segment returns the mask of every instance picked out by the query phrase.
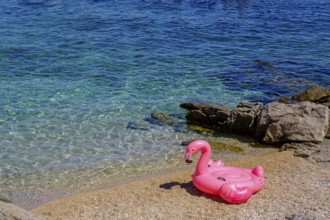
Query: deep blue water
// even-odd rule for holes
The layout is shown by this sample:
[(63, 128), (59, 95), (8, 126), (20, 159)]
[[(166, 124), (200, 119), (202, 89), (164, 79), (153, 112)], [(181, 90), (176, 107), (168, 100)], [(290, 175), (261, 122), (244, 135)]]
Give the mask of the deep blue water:
[[(330, 2), (326, 0), (258, 0), (225, 0), (219, 1), (203, 0), (129, 0), (113, 1), (71, 0), (9, 0), (0, 2), (0, 185), (1, 195), (15, 201), (34, 198), (38, 204), (43, 196), (55, 191), (61, 193), (64, 189), (89, 187), (134, 175), (140, 175), (167, 168), (182, 166), (183, 147), (179, 144), (185, 140), (202, 136), (187, 130), (184, 121), (184, 111), (178, 107), (181, 102), (194, 101), (220, 103), (232, 107), (244, 100), (267, 102), (298, 93), (314, 85), (320, 85), (330, 89)], [(149, 115), (154, 112), (164, 112), (174, 116), (177, 121), (175, 126), (153, 123)], [(255, 60), (266, 61), (272, 65), (259, 65)]]

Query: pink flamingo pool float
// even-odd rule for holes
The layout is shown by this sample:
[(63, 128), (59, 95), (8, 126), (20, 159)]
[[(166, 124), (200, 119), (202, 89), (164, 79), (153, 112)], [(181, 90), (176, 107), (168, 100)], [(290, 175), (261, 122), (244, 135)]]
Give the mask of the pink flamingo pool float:
[(259, 165), (251, 170), (243, 168), (239, 168), (226, 166), (220, 160), (214, 161), (210, 159), (211, 155), (211, 149), (209, 143), (203, 140), (197, 140), (190, 143), (186, 149), (185, 160), (186, 162), (191, 163), (191, 157), (201, 150), (202, 153), (197, 164), (196, 170), (192, 177), (194, 185), (201, 191), (210, 194), (220, 196), (225, 201), (232, 204), (238, 204), (246, 202), (252, 195), (254, 193), (258, 192), (264, 185), (264, 179), (263, 168)]

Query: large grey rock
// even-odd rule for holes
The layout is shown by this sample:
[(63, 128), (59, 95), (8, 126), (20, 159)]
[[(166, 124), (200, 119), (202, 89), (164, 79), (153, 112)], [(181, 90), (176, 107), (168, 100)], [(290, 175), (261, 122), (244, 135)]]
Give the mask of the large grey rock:
[(255, 125), (255, 118), (259, 115), (262, 108), (262, 104), (260, 103), (244, 102), (240, 102), (234, 110), (232, 110), (229, 116), (226, 121), (229, 132), (234, 133), (245, 134), (249, 134), (253, 133)]
[[(316, 86), (311, 88), (310, 88), (303, 92), (292, 97), (292, 100), (299, 101), (307, 101), (319, 103), (324, 105), (330, 108), (330, 90), (326, 88), (320, 86)], [(330, 119), (329, 121), (328, 130), (325, 136), (326, 138), (330, 138)], [(285, 102), (287, 101), (284, 97), (283, 99), (282, 97), (281, 102)]]
[(0, 219), (3, 220), (46, 220), (42, 217), (37, 217), (32, 213), (21, 208), (11, 203), (0, 201)]
[(273, 102), (267, 105), (262, 111), (258, 119), (255, 136), (260, 140), (265, 143), (294, 142), (311, 142), (318, 143), (322, 142), (328, 128), (329, 114), (329, 110), (326, 106), (309, 102), (302, 102), (295, 104), (288, 104)]

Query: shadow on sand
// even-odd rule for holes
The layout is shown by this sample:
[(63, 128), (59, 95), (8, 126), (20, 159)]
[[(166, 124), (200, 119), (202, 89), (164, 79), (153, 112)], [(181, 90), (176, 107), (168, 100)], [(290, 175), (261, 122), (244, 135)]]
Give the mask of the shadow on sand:
[(202, 196), (208, 199), (221, 203), (226, 203), (218, 196), (212, 195), (204, 193), (198, 190), (194, 185), (192, 181), (191, 181), (187, 183), (181, 183), (177, 182), (173, 181), (175, 182), (170, 182), (162, 184), (159, 187), (162, 189), (169, 190), (173, 190), (171, 189), (178, 186), (182, 189), (186, 190), (189, 194), (193, 196), (200, 197)]

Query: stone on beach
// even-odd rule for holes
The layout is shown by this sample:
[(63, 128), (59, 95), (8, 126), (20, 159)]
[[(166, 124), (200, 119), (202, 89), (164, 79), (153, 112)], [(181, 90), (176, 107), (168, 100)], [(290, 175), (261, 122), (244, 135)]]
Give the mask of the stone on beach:
[[(310, 88), (303, 92), (293, 96), (293, 97), (290, 98), (286, 97), (281, 97), (279, 102), (292, 103), (292, 101), (300, 101), (298, 102), (305, 101), (315, 102), (321, 104), (322, 104), (330, 108), (330, 90), (326, 88), (320, 86), (317, 86)], [(328, 130), (325, 136), (326, 138), (330, 138), (330, 121), (329, 119), (328, 129)], [(329, 112), (329, 117), (330, 119), (330, 110)]]
[(328, 129), (329, 117), (329, 110), (326, 106), (309, 102), (302, 102), (295, 104), (287, 104), (272, 102), (267, 105), (262, 111), (258, 119), (256, 130), (256, 137), (261, 139), (265, 143), (301, 142), (306, 142), (321, 143)]

